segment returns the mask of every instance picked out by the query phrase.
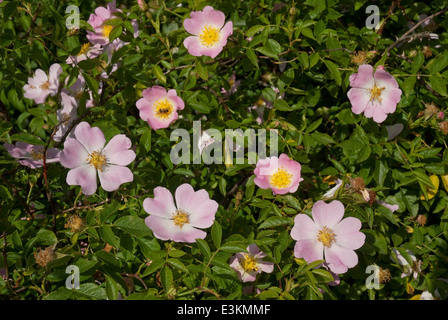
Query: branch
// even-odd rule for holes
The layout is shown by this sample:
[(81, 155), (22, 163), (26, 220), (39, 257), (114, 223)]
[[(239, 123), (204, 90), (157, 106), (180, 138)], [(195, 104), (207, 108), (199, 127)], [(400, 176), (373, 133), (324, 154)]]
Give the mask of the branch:
[(418, 28), (421, 25), (428, 20), (433, 18), (444, 13), (448, 10), (448, 6), (440, 11), (429, 16), (421, 20), (406, 32), (392, 44), (386, 49), (386, 53), (388, 57), (389, 55), (390, 50), (397, 46), (400, 43), (404, 41), (409, 38), (408, 35)]

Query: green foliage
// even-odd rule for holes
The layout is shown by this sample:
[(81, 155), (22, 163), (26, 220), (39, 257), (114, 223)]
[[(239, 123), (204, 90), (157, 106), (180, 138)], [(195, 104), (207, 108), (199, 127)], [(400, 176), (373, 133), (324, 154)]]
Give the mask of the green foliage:
[[(0, 297), (7, 299), (129, 299), (412, 299), (426, 291), (447, 297), (448, 287), (443, 281), (448, 267), (448, 155), (443, 120), (427, 112), (430, 102), (447, 114), (448, 40), (446, 12), (434, 17), (437, 41), (422, 35), (397, 42), (423, 14), (434, 14), (447, 7), (447, 1), (406, 1), (378, 3), (381, 21), (379, 30), (365, 28), (367, 1), (286, 1), (280, 5), (275, 1), (148, 1), (144, 11), (133, 1), (118, 1), (123, 10), (122, 17), (107, 22), (114, 26), (109, 38), (130, 42), (113, 53), (110, 64), (104, 67), (105, 55), (83, 61), (74, 67), (65, 63), (68, 56), (78, 53), (91, 27), (86, 21), (97, 6), (106, 6), (106, 1), (4, 1), (0, 3), (0, 139), (3, 144), (19, 141), (50, 147), (64, 147), (50, 138), (58, 123), (56, 115), (61, 103), (55, 96), (38, 105), (23, 96), (23, 87), (36, 69), (47, 71), (53, 63), (61, 64), (66, 87), (74, 83), (79, 73), (83, 75), (96, 103), (96, 107), (85, 109), (86, 93), (81, 99), (77, 116), (102, 129), (108, 141), (117, 134), (124, 134), (131, 139), (138, 158), (128, 167), (134, 172), (134, 180), (109, 193), (100, 188), (91, 196), (82, 195), (79, 187), (66, 184), (67, 169), (56, 163), (45, 168), (33, 169), (19, 165), (2, 146), (0, 165), (0, 270), (7, 271), (7, 279), (0, 278)], [(278, 130), (279, 154), (284, 153), (302, 164), (302, 181), (297, 192), (285, 195), (275, 195), (254, 185), (253, 164), (172, 164), (169, 155), (175, 142), (170, 140), (171, 131), (181, 127), (193, 135), (192, 122), (202, 119), (202, 131), (212, 128), (223, 132), (227, 128)], [(342, 178), (344, 187), (332, 197), (344, 203), (346, 215), (360, 219), (367, 242), (356, 252), (360, 262), (337, 280), (319, 261), (309, 263), (294, 257), (294, 244), (290, 232), (297, 214), (311, 214), (311, 207), (333, 186), (327, 176)], [(162, 241), (155, 237), (143, 220), (148, 216), (142, 204), (158, 185), (173, 191), (183, 183), (190, 183), (196, 190), (203, 189), (220, 205), (213, 226), (207, 230), (207, 237), (190, 244)], [(350, 75), (357, 72), (356, 53), (371, 52), (365, 63), (384, 66), (396, 79), (403, 93), (396, 111), (381, 124), (353, 113), (347, 95)], [(234, 30), (222, 52), (214, 59), (189, 55), (182, 43), (188, 35), (181, 23), (195, 10), (200, 10), (208, 4), (224, 12), (227, 21), (233, 21)], [(180, 118), (168, 128), (154, 131), (140, 117), (135, 104), (144, 89), (154, 85), (176, 90), (186, 104)], [(245, 287), (229, 264), (230, 257), (247, 249), (254, 242), (267, 256), (265, 260), (275, 263), (274, 272), (259, 274), (253, 286), (258, 292), (242, 293)], [(399, 207), (394, 213), (377, 202), (366, 202), (361, 195), (344, 189), (354, 177), (361, 177), (377, 199)], [(390, 271), (390, 279), (378, 290), (366, 288), (366, 267), (373, 264)], [(411, 251), (421, 263), (418, 277), (400, 277), (405, 270), (392, 250), (396, 249), (412, 264)], [(80, 8), (80, 31), (67, 31), (65, 8), (72, 3)], [(66, 267), (76, 265), (80, 272), (80, 288), (71, 290), (66, 288)], [(44, 267), (36, 263), (36, 255), (41, 249), (53, 246), (55, 258)], [(402, 123), (405, 129), (396, 137), (389, 139), (386, 126)], [(85, 223), (79, 231), (71, 229), (67, 220), (76, 213)], [(260, 124), (253, 106), (266, 107)], [(138, 21), (140, 33), (136, 39), (133, 35), (132, 18)], [(225, 94), (232, 88), (231, 75), (240, 83), (235, 92)], [(110, 76), (100, 81), (103, 70)], [(113, 63), (119, 63), (117, 70), (112, 70)]]

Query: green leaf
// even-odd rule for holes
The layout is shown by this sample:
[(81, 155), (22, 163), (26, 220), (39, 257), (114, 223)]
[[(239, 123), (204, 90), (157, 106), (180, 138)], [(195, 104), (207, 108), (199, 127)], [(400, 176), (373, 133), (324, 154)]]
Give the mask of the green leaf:
[(205, 80), (206, 81), (208, 80), (209, 74), (208, 76), (208, 71), (204, 63), (201, 58), (197, 58), (196, 61), (196, 70), (198, 73), (201, 79)]
[(163, 83), (166, 83), (166, 77), (163, 72), (159, 65), (154, 65), (153, 68), (154, 75)]
[(139, 237), (144, 237), (151, 234), (151, 233), (149, 229), (146, 225), (143, 219), (140, 218), (136, 216), (132, 216), (128, 215), (129, 216), (124, 216), (120, 218), (116, 221), (114, 223), (115, 226), (125, 231), (134, 236)]
[(173, 275), (172, 271), (168, 266), (164, 266), (160, 272), (160, 276), (162, 285), (166, 293), (168, 292), (172, 285), (173, 279)]
[(196, 239), (196, 242), (200, 250), (206, 259), (209, 260), (211, 257), (211, 252), (210, 248), (208, 244), (205, 240), (201, 239)]
[(342, 82), (342, 80), (340, 72), (336, 64), (329, 60), (324, 60), (324, 62), (327, 67), (331, 73), (332, 76), (338, 86), (340, 86)]
[(448, 96), (447, 90), (446, 87), (446, 80), (444, 80), (441, 76), (437, 75), (432, 75), (429, 79), (430, 84), (431, 88), (441, 95), (444, 96)]
[(109, 276), (106, 273), (105, 277), (105, 281), (106, 293), (108, 299), (111, 300), (117, 300), (118, 298), (118, 286), (114, 279), (113, 279)]
[(211, 235), (214, 245), (215, 243), (216, 248), (219, 248), (221, 244), (222, 238), (222, 228), (220, 224), (216, 221), (214, 221), (214, 222), (211, 229)]
[(257, 25), (253, 26), (246, 31), (246, 37), (251, 37), (253, 36), (260, 31), (266, 27), (267, 26), (260, 25)]
[(86, 298), (92, 299), (105, 300), (107, 299), (107, 297), (105, 289), (93, 283), (83, 283), (85, 284), (80, 284), (80, 288), (75, 291), (75, 295), (80, 295)]
[(112, 228), (106, 225), (102, 225), (99, 230), (101, 237), (104, 241), (115, 248), (119, 249), (119, 243), (116, 238), (113, 232)]
[(257, 69), (259, 68), (258, 61), (257, 57), (253, 49), (248, 48), (247, 50), (246, 48), (246, 55), (247, 57), (251, 62)]
[(11, 135), (11, 139), (14, 141), (19, 141), (34, 145), (45, 145), (45, 143), (40, 139), (30, 134), (24, 133), (17, 133), (19, 134), (15, 134)]
[(258, 228), (258, 229), (274, 227), (282, 225), (289, 224), (292, 222), (292, 219), (287, 217), (270, 217), (261, 224)]
[(276, 100), (274, 104), (274, 108), (281, 111), (292, 111), (292, 109), (286, 101), (282, 99), (278, 99), (280, 100)]
[(177, 174), (185, 176), (194, 177), (195, 177), (194, 173), (189, 169), (183, 168), (177, 168), (172, 171), (176, 174)]

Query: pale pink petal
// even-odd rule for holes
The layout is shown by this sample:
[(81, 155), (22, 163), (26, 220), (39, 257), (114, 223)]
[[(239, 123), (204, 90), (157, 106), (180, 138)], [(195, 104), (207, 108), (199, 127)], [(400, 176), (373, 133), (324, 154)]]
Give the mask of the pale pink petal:
[(39, 69), (38, 68), (35, 72), (34, 77), (33, 76), (36, 86), (36, 87), (41, 85), (49, 80), (47, 75), (43, 70)]
[(291, 237), (295, 240), (299, 240), (316, 239), (319, 230), (315, 223), (308, 215), (304, 214), (298, 214), (294, 219), (294, 225), (291, 231)]
[(377, 69), (374, 74), (374, 78), (377, 83), (378, 88), (379, 87), (384, 87), (388, 89), (397, 88), (399, 88), (398, 84), (396, 80), (391, 74), (386, 71), (381, 69)]
[(183, 44), (188, 51), (189, 54), (193, 56), (202, 56), (202, 50), (203, 48), (198, 37), (196, 36), (190, 36), (184, 39)]
[(109, 192), (117, 190), (121, 184), (127, 183), (133, 181), (133, 175), (132, 171), (128, 168), (123, 166), (115, 165), (106, 165), (104, 169), (98, 171), (99, 178), (101, 185), (104, 190)]
[(352, 74), (349, 78), (351, 87), (362, 88), (369, 88), (373, 86), (374, 82), (373, 72), (373, 68), (371, 65), (367, 65), (365, 64), (358, 67), (358, 73), (356, 73)]
[(89, 154), (82, 144), (78, 140), (71, 138), (67, 138), (64, 143), (64, 148), (60, 156), (60, 162), (62, 166), (72, 169), (83, 165), (88, 163), (87, 159), (88, 159)]
[(208, 192), (203, 189), (195, 191), (191, 185), (185, 183), (178, 187), (175, 192), (175, 196), (177, 208), (189, 213), (190, 224), (195, 227), (202, 228), (209, 228), (213, 223), (218, 207), (218, 203), (215, 201), (210, 199)]
[(113, 164), (117, 165), (126, 166), (130, 164), (131, 162), (135, 160), (136, 155), (134, 151), (129, 149), (131, 148), (132, 144), (131, 140), (123, 134), (120, 134), (113, 137), (104, 148), (102, 154), (106, 156), (107, 162)]
[(85, 195), (91, 195), (96, 192), (97, 186), (96, 170), (93, 166), (86, 164), (72, 169), (68, 172), (66, 180), (67, 184), (72, 185), (81, 185), (82, 191)]
[(171, 218), (172, 214), (177, 211), (172, 194), (169, 190), (163, 187), (156, 187), (153, 192), (154, 194), (154, 198), (146, 198), (143, 202), (143, 207), (145, 211), (149, 214), (168, 219)]
[(312, 215), (315, 222), (319, 229), (326, 225), (329, 228), (333, 228), (336, 224), (340, 222), (343, 217), (345, 209), (343, 205), (340, 201), (336, 200), (333, 201), (328, 204), (321, 200), (318, 200), (314, 205), (312, 209)]
[(56, 95), (57, 91), (58, 93), (59, 85), (59, 77), (62, 72), (62, 67), (58, 64), (56, 63), (50, 66), (49, 77), (49, 84), (50, 82), (49, 90), (52, 96)]
[(385, 113), (391, 113), (395, 112), (396, 108), (396, 105), (400, 102), (401, 98), (402, 92), (400, 89), (394, 88), (385, 88), (387, 89), (383, 91), (382, 98), (383, 98), (382, 103), (382, 108)]
[(21, 148), (17, 146), (17, 142), (16, 145), (5, 143), (4, 146), (10, 155), (15, 158), (20, 158), (24, 157), (28, 155), (28, 153), (26, 150), (26, 148)]
[(189, 33), (194, 35), (198, 35), (202, 31), (203, 27), (207, 25), (211, 25), (221, 29), (224, 24), (225, 20), (225, 16), (223, 12), (214, 9), (210, 6), (206, 6), (202, 11), (194, 11), (190, 13), (191, 18), (185, 19), (183, 23), (185, 30)]
[(328, 265), (332, 272), (339, 274), (344, 273), (350, 268), (355, 267), (358, 263), (358, 256), (353, 250), (342, 247), (334, 243), (330, 248), (325, 248), (325, 259)]
[(76, 126), (75, 131), (75, 136), (78, 141), (85, 147), (89, 154), (95, 151), (101, 151), (106, 143), (105, 138), (100, 128), (96, 127), (92, 127), (86, 122), (81, 122)]
[(359, 231), (361, 227), (361, 221), (358, 219), (353, 217), (349, 217), (344, 219), (333, 228), (336, 235), (336, 243), (341, 246), (347, 248), (355, 250), (360, 248), (365, 242), (365, 238), (366, 238), (365, 234)]
[(177, 230), (171, 237), (171, 240), (177, 242), (183, 242), (192, 243), (196, 242), (196, 239), (203, 239), (205, 238), (207, 234), (205, 231), (198, 229), (194, 228), (193, 226), (189, 224), (185, 224), (180, 228), (176, 226)]
[(167, 92), (165, 88), (156, 85), (156, 86), (151, 87), (146, 89), (142, 91), (142, 95), (148, 102), (152, 103), (156, 101), (167, 97)]
[(312, 262), (318, 260), (323, 260), (323, 251), (324, 247), (322, 243), (317, 240), (317, 239), (313, 239), (301, 240), (297, 241), (294, 248), (294, 256), (297, 258), (302, 258), (308, 262)]
[(350, 101), (352, 107), (351, 108), (352, 112), (356, 114), (360, 114), (361, 113), (366, 109), (367, 105), (370, 100), (370, 95), (368, 89), (352, 88), (348, 91), (347, 95)]

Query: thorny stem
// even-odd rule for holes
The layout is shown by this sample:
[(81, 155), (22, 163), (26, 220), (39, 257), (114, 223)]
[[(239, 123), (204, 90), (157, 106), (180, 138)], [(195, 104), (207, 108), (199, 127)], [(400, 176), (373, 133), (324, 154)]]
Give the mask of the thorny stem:
[(426, 21), (431, 19), (446, 12), (448, 10), (448, 6), (440, 11), (433, 14), (421, 20), (406, 32), (392, 44), (386, 49), (385, 53), (386, 53), (388, 57), (390, 53), (390, 50), (397, 46), (400, 43), (408, 39), (408, 35), (410, 34)]

